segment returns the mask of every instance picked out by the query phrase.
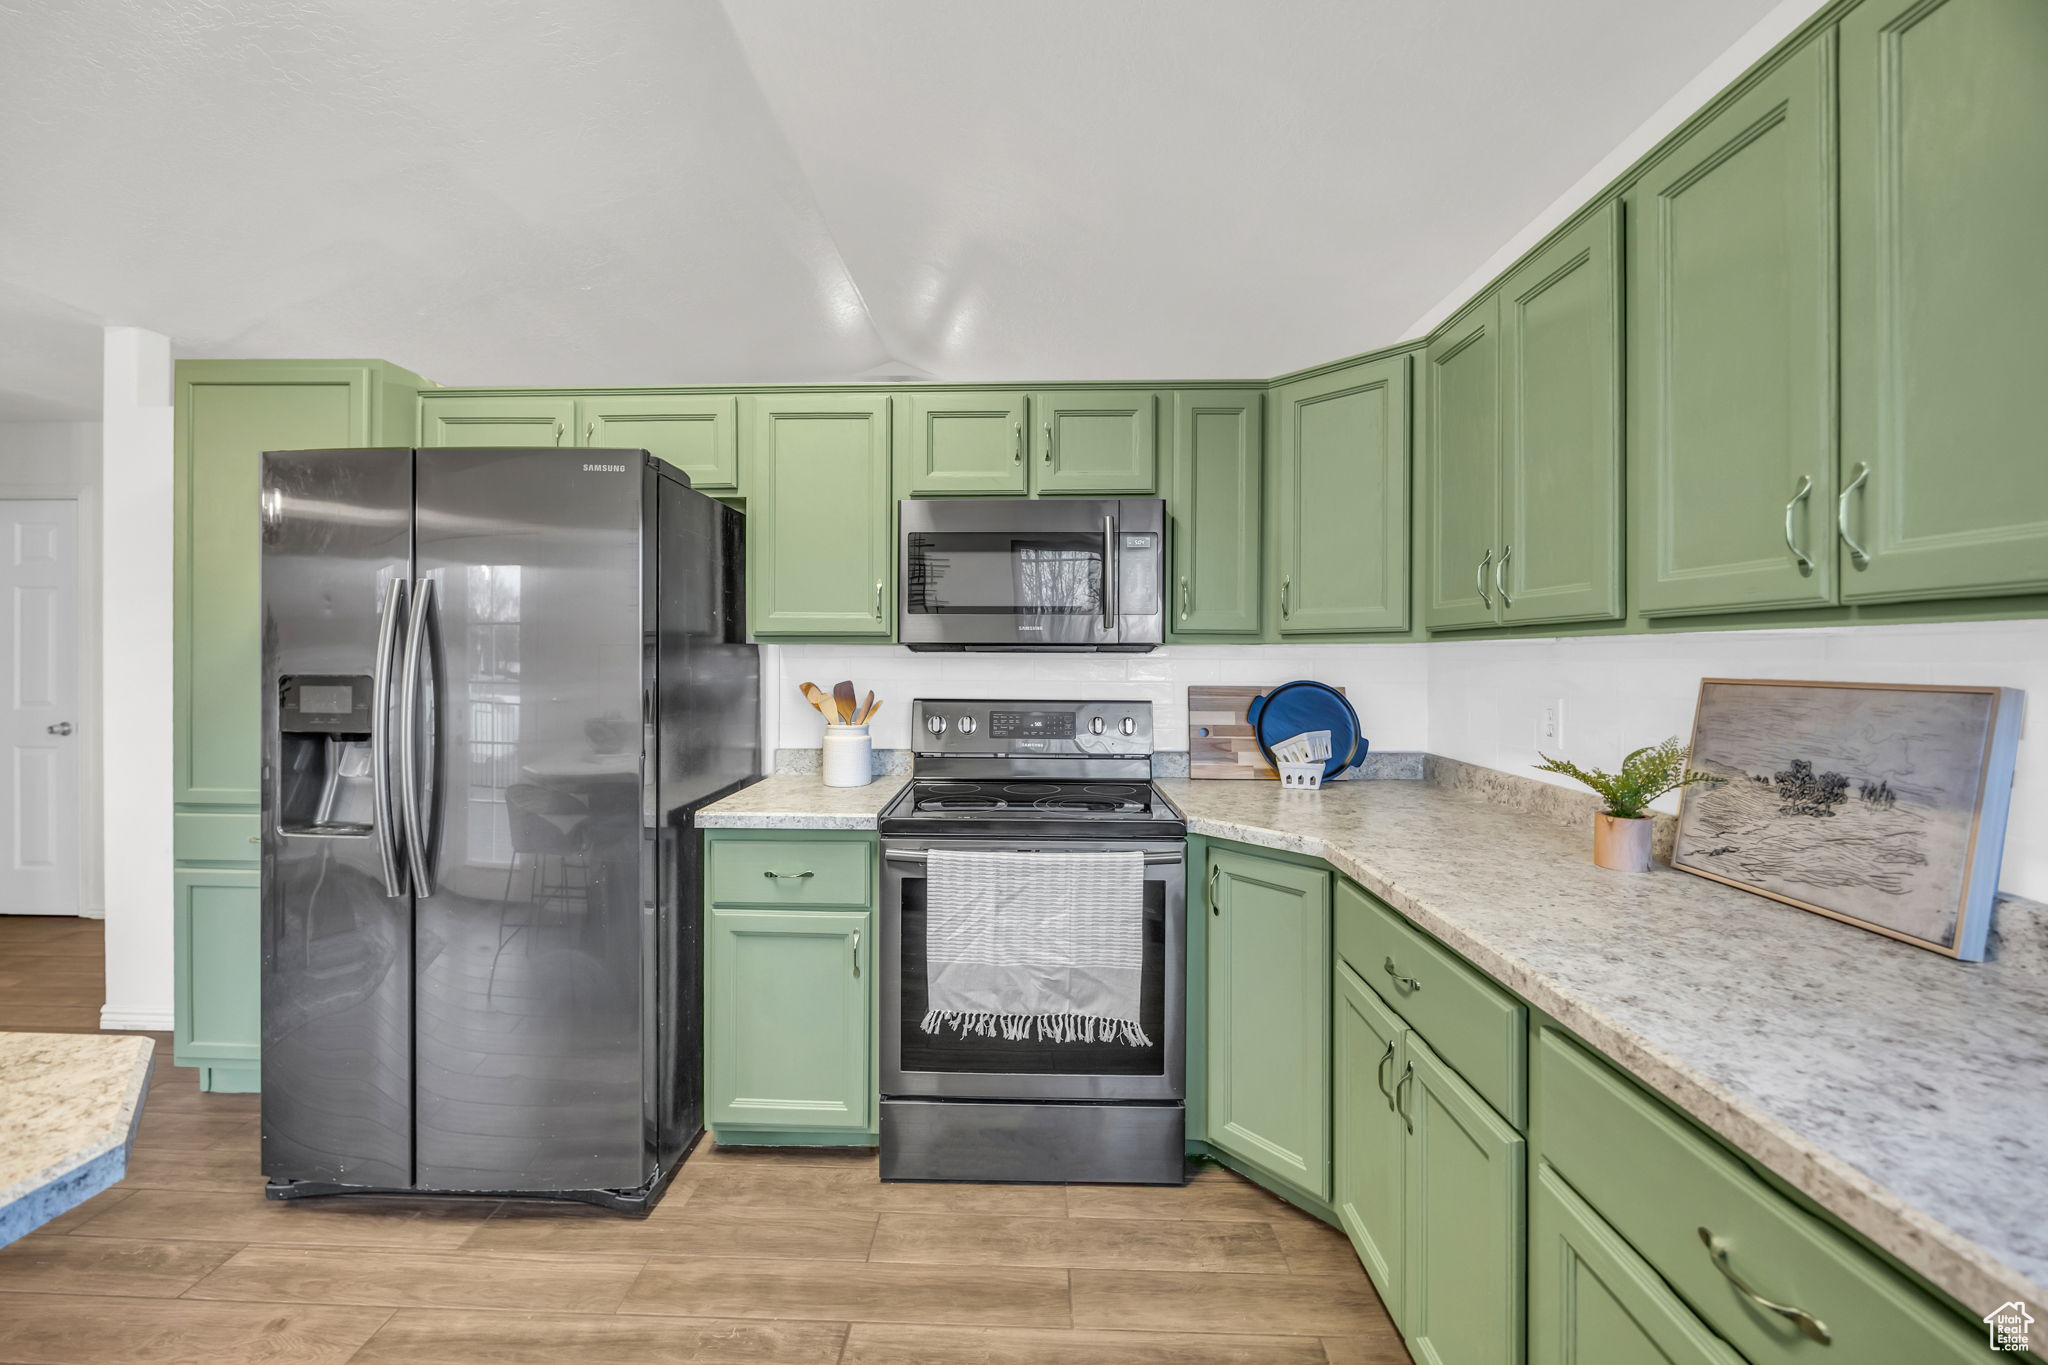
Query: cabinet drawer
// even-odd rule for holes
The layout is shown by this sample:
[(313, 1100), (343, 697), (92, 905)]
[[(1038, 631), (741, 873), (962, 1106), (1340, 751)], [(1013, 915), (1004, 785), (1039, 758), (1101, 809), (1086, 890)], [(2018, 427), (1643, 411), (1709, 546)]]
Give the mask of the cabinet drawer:
[(1526, 1125), (1525, 1045), (1526, 1009), (1518, 1000), (1350, 882), (1339, 880), (1335, 896), (1335, 937), (1338, 956), (1392, 1005), (1431, 1047), (1516, 1128)]
[(181, 863), (256, 863), (260, 861), (260, 815), (253, 813), (181, 813), (174, 816), (174, 858)]
[(870, 842), (834, 842), (795, 840), (714, 841), (711, 846), (711, 875), (709, 879), (713, 902), (723, 905), (814, 907), (825, 906), (867, 907), (871, 902)]
[[(1756, 1365), (1823, 1360), (1855, 1361), (1859, 1365), (1926, 1365), (1984, 1359), (1983, 1339), (1850, 1239), (1802, 1209), (1608, 1065), (1552, 1029), (1544, 1028), (1537, 1043), (1535, 1121), (1543, 1157), (1720, 1334)], [(1804, 1336), (1788, 1318), (1761, 1308), (1733, 1282), (1737, 1275), (1759, 1294), (1812, 1315), (1832, 1338), (1828, 1348)], [(1705, 1228), (1725, 1255), (1726, 1274), (1701, 1238)]]

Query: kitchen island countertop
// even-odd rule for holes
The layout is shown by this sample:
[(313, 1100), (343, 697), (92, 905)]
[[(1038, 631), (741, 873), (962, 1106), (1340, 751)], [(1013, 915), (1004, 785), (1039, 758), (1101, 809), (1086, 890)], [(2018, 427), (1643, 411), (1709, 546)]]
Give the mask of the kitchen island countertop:
[(148, 1083), (155, 1043), (139, 1035), (46, 1034), (0, 1032), (0, 1246), (20, 1237), (117, 1182), (125, 1174), (127, 1155)]
[(1982, 1314), (2007, 1300), (2048, 1301), (2048, 976), (2016, 962), (1960, 963), (1818, 915), (1660, 866), (1646, 875), (1605, 871), (1590, 863), (1590, 837), (1463, 793), (1417, 782), (1346, 782), (1314, 792), (1285, 792), (1274, 783), (1163, 780), (1157, 784), (1196, 834), (1317, 856), (1393, 907), (1969, 1309)]

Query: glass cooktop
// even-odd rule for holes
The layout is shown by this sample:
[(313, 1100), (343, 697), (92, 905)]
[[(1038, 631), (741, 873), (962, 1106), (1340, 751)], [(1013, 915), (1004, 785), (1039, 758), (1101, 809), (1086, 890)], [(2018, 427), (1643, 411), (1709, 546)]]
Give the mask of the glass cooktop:
[(907, 832), (916, 827), (962, 834), (1027, 829), (1046, 836), (1080, 837), (1107, 832), (1104, 826), (1115, 825), (1118, 837), (1172, 837), (1185, 828), (1176, 812), (1159, 796), (1149, 782), (1134, 780), (1065, 780), (917, 778), (882, 814), (883, 832)]

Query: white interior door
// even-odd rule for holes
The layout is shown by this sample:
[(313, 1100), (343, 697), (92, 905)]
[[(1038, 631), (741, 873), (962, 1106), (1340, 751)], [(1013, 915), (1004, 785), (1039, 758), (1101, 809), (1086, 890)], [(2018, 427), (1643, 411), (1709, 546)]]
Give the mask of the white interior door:
[(68, 500), (0, 500), (0, 684), (0, 739), (6, 762), (0, 796), (0, 913), (73, 916), (79, 912), (79, 875), (76, 502)]

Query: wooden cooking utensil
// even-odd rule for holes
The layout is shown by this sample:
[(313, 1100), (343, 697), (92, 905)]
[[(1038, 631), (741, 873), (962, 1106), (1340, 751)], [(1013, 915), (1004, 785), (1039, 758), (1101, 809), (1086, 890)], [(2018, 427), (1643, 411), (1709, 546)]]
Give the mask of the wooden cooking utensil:
[(810, 682), (800, 683), (800, 690), (806, 701), (813, 705), (830, 724), (833, 718), (828, 696), (821, 688)]
[(872, 718), (882, 707), (883, 702), (877, 701), (869, 708), (861, 718), (859, 723), (865, 724), (869, 722)]
[(873, 691), (869, 689), (860, 705), (857, 709), (854, 724), (865, 724), (875, 705), (875, 699)]
[(851, 680), (838, 682), (833, 689), (833, 698), (842, 724), (852, 725), (855, 712), (855, 694)]

